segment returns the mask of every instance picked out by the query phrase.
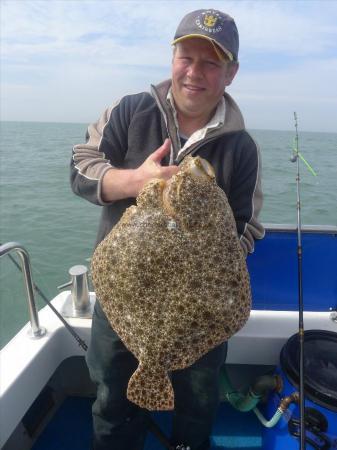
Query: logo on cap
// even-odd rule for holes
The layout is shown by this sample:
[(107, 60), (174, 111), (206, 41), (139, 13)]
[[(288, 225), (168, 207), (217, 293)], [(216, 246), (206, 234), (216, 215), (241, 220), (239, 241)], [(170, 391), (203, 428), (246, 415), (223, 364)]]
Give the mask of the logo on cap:
[(199, 15), (196, 20), (196, 24), (200, 29), (209, 33), (217, 33), (221, 31), (222, 29), (222, 22), (221, 17), (219, 13), (213, 10), (208, 10)]

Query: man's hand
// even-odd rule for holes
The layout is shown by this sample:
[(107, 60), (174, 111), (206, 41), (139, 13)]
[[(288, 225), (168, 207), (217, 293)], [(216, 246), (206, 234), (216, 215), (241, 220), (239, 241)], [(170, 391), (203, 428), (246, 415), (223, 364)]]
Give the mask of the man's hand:
[(178, 167), (173, 165), (169, 166), (162, 166), (161, 162), (165, 155), (169, 153), (171, 143), (169, 139), (166, 139), (163, 145), (156, 150), (145, 160), (143, 164), (136, 169), (127, 170), (111, 169), (104, 175), (102, 182), (102, 188), (101, 192), (103, 201), (109, 202), (129, 197), (136, 197), (145, 184), (152, 179), (157, 178), (161, 178), (167, 180), (179, 171)]
[(177, 173), (179, 169), (178, 167), (173, 165), (169, 166), (162, 166), (161, 163), (162, 159), (169, 153), (171, 143), (169, 139), (166, 139), (163, 145), (156, 150), (146, 159), (142, 165), (135, 170), (134, 177), (134, 187), (135, 189), (134, 194), (135, 198), (146, 183), (152, 179), (159, 178), (167, 180)]

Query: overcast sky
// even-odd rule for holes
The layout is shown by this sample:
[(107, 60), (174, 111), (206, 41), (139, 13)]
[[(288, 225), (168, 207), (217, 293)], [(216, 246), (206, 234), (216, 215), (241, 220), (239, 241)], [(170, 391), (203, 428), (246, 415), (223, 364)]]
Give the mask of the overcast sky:
[(123, 95), (148, 90), (149, 85), (170, 77), (171, 43), (177, 25), (184, 14), (194, 9), (205, 8), (221, 9), (234, 17), (240, 33), (240, 71), (228, 91), (238, 102), (244, 114), (249, 129), (293, 129), (293, 111), (297, 111), (300, 129), (310, 131), (337, 131), (337, 0), (275, 1), (218, 1), (206, 2), (181, 0), (177, 1), (154, 1), (66, 0), (1, 0), (1, 119), (5, 120), (89, 123), (97, 119), (103, 110)]

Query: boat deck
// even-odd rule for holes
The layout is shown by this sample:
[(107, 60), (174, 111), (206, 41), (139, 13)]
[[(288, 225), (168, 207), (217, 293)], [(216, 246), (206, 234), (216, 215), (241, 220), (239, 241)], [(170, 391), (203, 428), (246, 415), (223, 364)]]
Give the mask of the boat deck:
[[(93, 399), (78, 397), (68, 397), (62, 404), (33, 447), (33, 450), (86, 450), (91, 448), (92, 431), (91, 408)], [(213, 430), (212, 437), (212, 450), (222, 450), (234, 448), (238, 450), (257, 450), (262, 448), (262, 441), (261, 437), (262, 427), (256, 417), (252, 412), (248, 413), (241, 413), (233, 409), (230, 405), (222, 403), (219, 408), (219, 410)], [(166, 412), (161, 412), (153, 414), (153, 418), (162, 430), (169, 430), (171, 417), (170, 413)], [(145, 450), (161, 450), (165, 448), (152, 433), (149, 433), (146, 441)]]

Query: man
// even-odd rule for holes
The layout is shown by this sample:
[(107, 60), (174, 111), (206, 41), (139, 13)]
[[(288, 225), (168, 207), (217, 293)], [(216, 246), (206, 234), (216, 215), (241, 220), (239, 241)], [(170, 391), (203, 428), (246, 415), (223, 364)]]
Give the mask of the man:
[[(178, 171), (177, 165), (189, 154), (198, 155), (208, 160), (214, 167), (218, 184), (226, 192), (233, 211), (242, 248), (245, 254), (254, 250), (254, 239), (263, 237), (263, 229), (257, 218), (262, 202), (259, 168), (259, 154), (256, 144), (245, 130), (242, 115), (232, 98), (224, 91), (234, 78), (238, 69), (238, 32), (233, 19), (218, 10), (197, 10), (186, 15), (178, 27), (173, 43), (172, 79), (152, 87), (151, 93), (142, 93), (124, 97), (116, 105), (105, 112), (99, 121), (88, 128), (86, 144), (74, 146), (71, 168), (71, 181), (74, 192), (92, 202), (103, 206), (98, 238), (99, 243), (117, 222), (127, 207), (131, 205), (146, 182), (153, 178), (168, 179)], [(146, 431), (146, 412), (127, 400), (126, 389), (130, 377), (137, 367), (137, 361), (113, 331), (97, 300), (93, 319), (92, 336), (87, 361), (92, 379), (97, 383), (97, 398), (93, 406), (94, 438), (94, 450), (139, 450), (143, 448)], [(218, 402), (218, 379), (220, 366), (224, 362), (227, 347), (225, 343), (212, 350), (189, 368), (171, 373), (175, 396), (175, 409), (173, 419), (172, 444), (175, 448), (210, 449), (209, 437)]]

